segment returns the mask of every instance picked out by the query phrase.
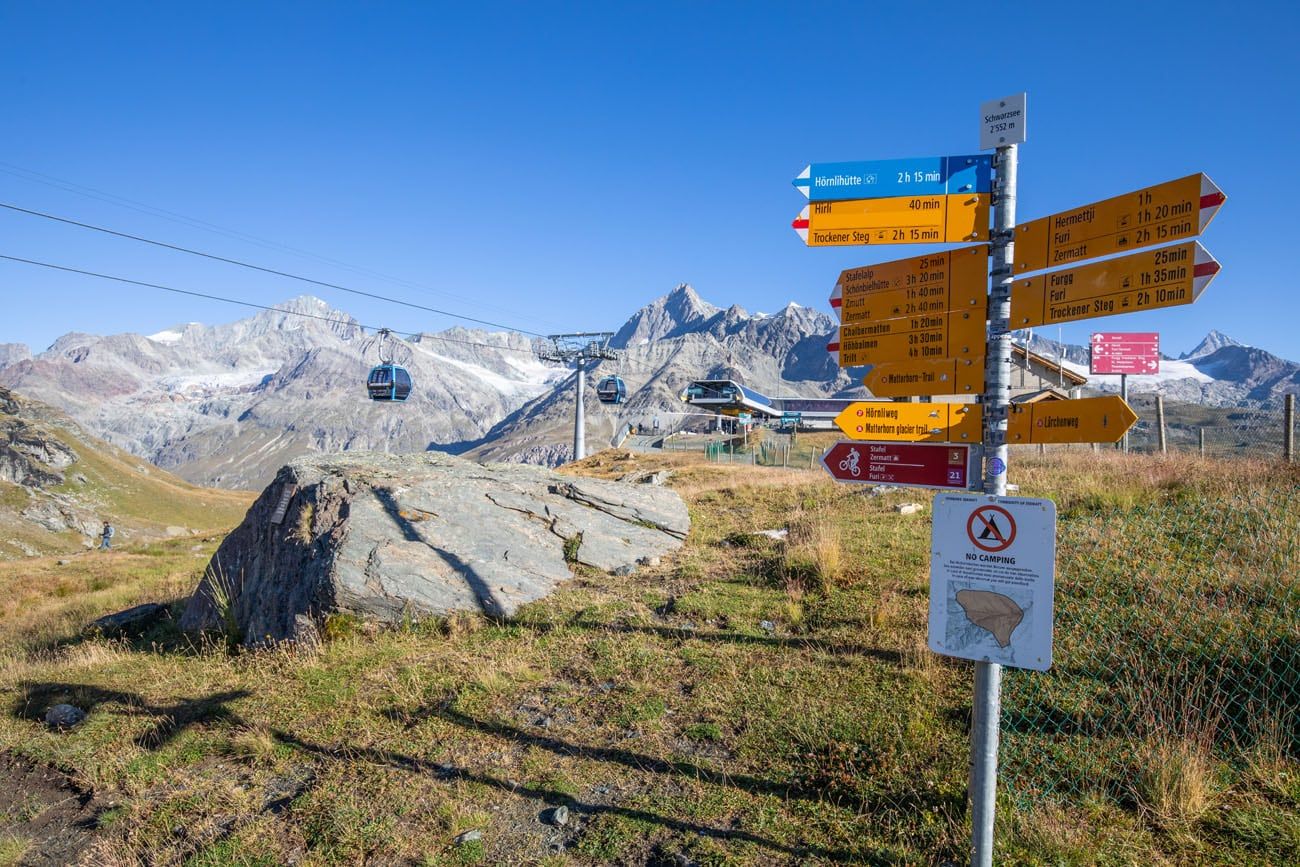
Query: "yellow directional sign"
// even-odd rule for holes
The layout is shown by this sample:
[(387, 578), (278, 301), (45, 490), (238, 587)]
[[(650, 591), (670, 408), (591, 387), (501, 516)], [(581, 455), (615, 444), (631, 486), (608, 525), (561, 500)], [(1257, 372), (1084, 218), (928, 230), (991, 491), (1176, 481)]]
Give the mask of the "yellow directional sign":
[(990, 194), (967, 193), (956, 195), (911, 196), (835, 201), (813, 202), (804, 207), (792, 224), (808, 246), (830, 246), (909, 243), (937, 243), (988, 240)]
[(1192, 237), (1203, 231), (1227, 197), (1204, 173), (1190, 176), (1070, 210), (1016, 226), (1013, 271), (1020, 273), (1075, 263), (1094, 258), (1167, 243)]
[(837, 416), (836, 423), (847, 436), (856, 440), (919, 442), (978, 442), (982, 441), (981, 406), (971, 403), (904, 403), (884, 401), (854, 402)]
[(851, 269), (842, 272), (832, 292), (829, 304), (839, 312), (842, 323), (849, 323), (968, 309), (985, 309), (987, 296), (988, 262), (988, 246), (982, 245)]
[(1011, 328), (1022, 328), (1194, 303), (1220, 269), (1218, 263), (1196, 240), (1074, 268), (1060, 270), (1016, 281), (1012, 287)]
[(907, 317), (840, 326), (837, 342), (827, 348), (838, 357), (839, 366), (845, 367), (929, 358), (950, 358), (984, 356), (987, 337), (985, 312), (982, 308), (976, 311), (958, 311), (950, 313)]
[(957, 359), (947, 358), (876, 364), (862, 381), (876, 397), (887, 397), (958, 395), (983, 393), (985, 386), (983, 357)]
[(1072, 400), (1046, 401), (1024, 404), (1010, 404), (1007, 437), (1007, 444), (1072, 443), (1111, 443), (1119, 441), (1123, 435), (1137, 420), (1137, 415), (1125, 401), (1116, 395)]

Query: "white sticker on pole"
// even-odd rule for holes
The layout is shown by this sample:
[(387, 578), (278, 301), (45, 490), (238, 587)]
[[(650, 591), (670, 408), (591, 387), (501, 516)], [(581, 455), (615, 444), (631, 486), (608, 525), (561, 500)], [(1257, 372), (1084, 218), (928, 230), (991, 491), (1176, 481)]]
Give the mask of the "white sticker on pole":
[(929, 625), (929, 647), (942, 655), (1036, 670), (1048, 670), (1052, 661), (1053, 610), (1056, 528), (1056, 508), (1051, 500), (941, 493), (934, 498)]
[(991, 149), (1007, 145), (1026, 142), (1026, 112), (1027, 92), (981, 103), (980, 149)]

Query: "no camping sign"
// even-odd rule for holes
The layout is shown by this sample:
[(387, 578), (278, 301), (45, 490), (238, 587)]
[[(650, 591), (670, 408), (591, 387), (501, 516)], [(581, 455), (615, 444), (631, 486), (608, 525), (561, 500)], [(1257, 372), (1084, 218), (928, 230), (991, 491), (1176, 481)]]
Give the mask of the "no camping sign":
[(942, 655), (1045, 671), (1052, 663), (1052, 647), (1056, 518), (1055, 503), (1046, 499), (996, 497), (977, 494), (941, 494), (934, 499), (933, 518), (929, 630), (929, 647)]

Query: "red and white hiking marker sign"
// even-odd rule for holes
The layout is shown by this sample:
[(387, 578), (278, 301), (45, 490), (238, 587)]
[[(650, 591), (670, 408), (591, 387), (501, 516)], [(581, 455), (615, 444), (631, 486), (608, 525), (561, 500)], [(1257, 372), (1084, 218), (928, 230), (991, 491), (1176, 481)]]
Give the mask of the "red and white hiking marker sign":
[(935, 652), (950, 656), (1045, 671), (1052, 663), (1052, 647), (1056, 512), (1051, 500), (998, 497), (975, 494), (944, 493), (934, 498), (929, 625), (929, 646)]
[(973, 510), (968, 518), (966, 530), (970, 542), (983, 551), (993, 553), (1005, 550), (1014, 542), (1017, 530), (1015, 520), (1011, 513), (1004, 508), (994, 505), (986, 505)]

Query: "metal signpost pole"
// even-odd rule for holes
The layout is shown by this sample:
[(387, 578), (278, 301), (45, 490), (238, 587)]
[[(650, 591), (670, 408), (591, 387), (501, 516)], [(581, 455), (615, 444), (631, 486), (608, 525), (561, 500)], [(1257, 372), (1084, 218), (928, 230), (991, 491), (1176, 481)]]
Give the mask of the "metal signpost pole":
[[(986, 366), (986, 389), (983, 396), (985, 469), (984, 493), (999, 496), (1006, 495), (1008, 455), (1006, 440), (1011, 384), (1011, 346), (1010, 327), (1016, 199), (1017, 145), (997, 147), (994, 165), (997, 177), (993, 207), (994, 228), (991, 237), (991, 273), (988, 312), (990, 322)], [(975, 668), (971, 750), (970, 787), (972, 826), (973, 867), (991, 867), (993, 850), (1002, 667), (999, 663), (975, 662)]]
[[(1121, 374), (1120, 387), (1120, 397), (1126, 404), (1128, 401), (1128, 393), (1127, 374)], [(1129, 434), (1125, 432), (1121, 441), (1121, 449), (1124, 454), (1128, 454), (1129, 450)]]

